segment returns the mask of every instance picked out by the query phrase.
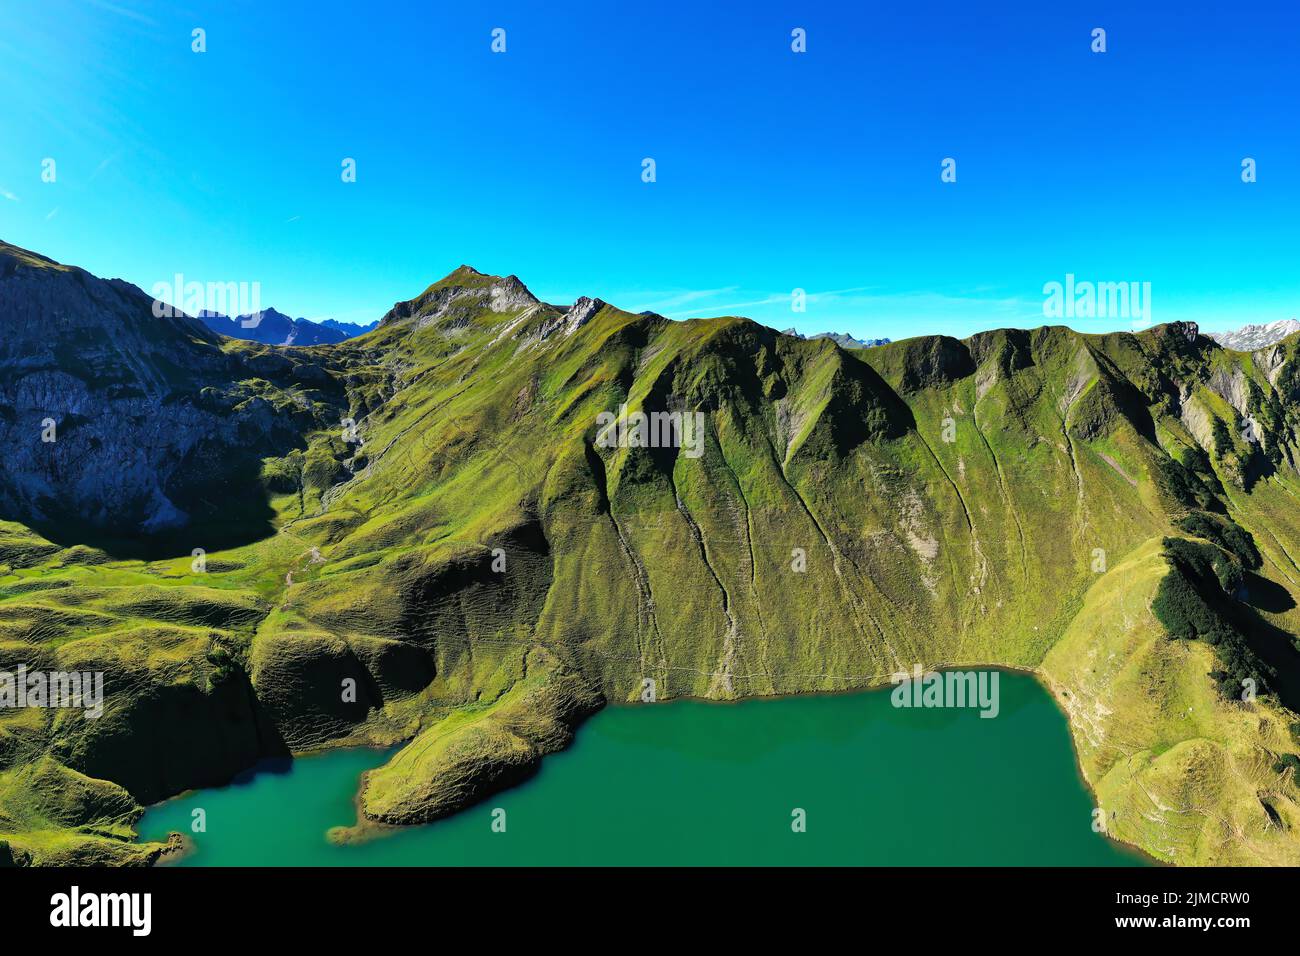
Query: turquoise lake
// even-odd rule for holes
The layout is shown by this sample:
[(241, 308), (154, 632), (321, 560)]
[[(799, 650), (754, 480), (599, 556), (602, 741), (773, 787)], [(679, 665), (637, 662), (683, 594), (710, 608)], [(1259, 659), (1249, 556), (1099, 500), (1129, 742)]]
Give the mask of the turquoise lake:
[[(163, 839), (173, 829), (190, 835), (196, 849), (174, 865), (751, 865), (1143, 865), (1142, 858), (1091, 831), (1092, 800), (1077, 770), (1065, 719), (1044, 688), (1029, 676), (1002, 672), (1000, 714), (983, 720), (975, 710), (911, 710), (892, 707), (889, 690), (720, 704), (691, 701), (607, 708), (580, 727), (571, 749), (545, 759), (537, 777), (450, 818), (355, 845), (337, 846), (326, 840), (327, 829), (355, 822), (354, 799), (359, 773), (385, 761), (386, 752), (349, 749), (263, 767), (225, 788), (198, 791), (150, 808), (140, 825), (142, 839)], [(207, 832), (190, 834), (193, 808), (205, 810)], [(505, 832), (492, 831), (495, 808), (505, 810)], [(794, 810), (804, 810), (806, 832), (793, 830)]]

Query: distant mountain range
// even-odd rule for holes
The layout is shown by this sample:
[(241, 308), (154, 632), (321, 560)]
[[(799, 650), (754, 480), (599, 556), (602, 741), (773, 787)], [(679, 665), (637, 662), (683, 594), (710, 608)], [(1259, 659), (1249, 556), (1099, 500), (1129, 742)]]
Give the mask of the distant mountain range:
[(1224, 347), (1238, 351), (1254, 351), (1275, 344), (1293, 333), (1300, 331), (1300, 321), (1293, 319), (1287, 319), (1265, 324), (1247, 324), (1234, 331), (1228, 332), (1212, 332), (1206, 334)]
[(825, 338), (833, 341), (842, 348), (849, 349), (856, 349), (880, 346), (890, 344), (892, 340), (888, 338), (878, 338), (865, 340), (860, 340), (846, 333), (821, 332), (810, 336), (804, 336), (793, 328), (784, 330), (783, 334), (790, 335), (802, 339), (820, 339)]
[(262, 311), (234, 318), (208, 311), (200, 312), (198, 318), (214, 331), (232, 338), (248, 340), (271, 345), (294, 346), (306, 346), (337, 343), (371, 331), (379, 323), (373, 322), (363, 326), (330, 319), (318, 322), (303, 318), (294, 319), (270, 307)]

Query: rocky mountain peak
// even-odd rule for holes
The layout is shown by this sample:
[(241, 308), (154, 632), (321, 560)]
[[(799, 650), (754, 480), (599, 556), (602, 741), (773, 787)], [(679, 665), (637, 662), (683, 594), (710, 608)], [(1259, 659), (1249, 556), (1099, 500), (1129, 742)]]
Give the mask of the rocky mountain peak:
[(1292, 318), (1264, 324), (1247, 324), (1234, 331), (1206, 333), (1213, 339), (1225, 348), (1241, 351), (1253, 351), (1267, 347), (1276, 343), (1300, 330), (1300, 320)]
[(829, 339), (833, 341), (842, 348), (849, 349), (858, 349), (890, 344), (891, 338), (876, 338), (861, 340), (847, 333), (821, 332), (809, 336), (805, 336), (792, 327), (783, 331), (782, 334), (808, 340)]
[(396, 303), (380, 321), (381, 326), (417, 317), (424, 321), (435, 321), (460, 307), (485, 308), (500, 313), (509, 312), (539, 304), (539, 301), (515, 275), (503, 277), (485, 274), (467, 265), (462, 265), (442, 279), (432, 284), (419, 296), (413, 299)]
[(375, 326), (355, 326), (330, 320), (317, 322), (304, 318), (293, 318), (272, 307), (256, 312), (231, 318), (216, 312), (206, 311), (200, 313), (199, 318), (211, 329), (228, 337), (272, 345), (307, 346), (338, 343), (369, 330)]

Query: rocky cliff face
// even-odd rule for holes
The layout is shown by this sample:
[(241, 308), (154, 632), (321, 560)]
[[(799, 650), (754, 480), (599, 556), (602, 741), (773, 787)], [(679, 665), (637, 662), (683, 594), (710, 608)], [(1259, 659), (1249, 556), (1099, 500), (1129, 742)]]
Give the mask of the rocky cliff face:
[(106, 281), (0, 243), (0, 440), (9, 451), (0, 460), (0, 516), (47, 529), (56, 536), (93, 532), (122, 536), (157, 533), (245, 511), (246, 500), (236, 505), (222, 496), (242, 494), (219, 477), (257, 470), (260, 454), (283, 451), (299, 440), (300, 428), (312, 413), (290, 411), (273, 385), (260, 388), (251, 381), (260, 375), (257, 353), (223, 350), (219, 338), (201, 323), (182, 314), (155, 316), (151, 299), (136, 287), (119, 280)]

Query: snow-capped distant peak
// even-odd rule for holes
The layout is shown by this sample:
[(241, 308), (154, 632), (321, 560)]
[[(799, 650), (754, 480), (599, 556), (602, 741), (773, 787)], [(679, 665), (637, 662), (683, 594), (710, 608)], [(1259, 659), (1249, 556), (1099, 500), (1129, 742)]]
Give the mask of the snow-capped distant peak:
[(1264, 324), (1247, 324), (1234, 331), (1225, 332), (1206, 333), (1223, 347), (1239, 351), (1254, 351), (1276, 343), (1300, 330), (1300, 320), (1292, 318)]

